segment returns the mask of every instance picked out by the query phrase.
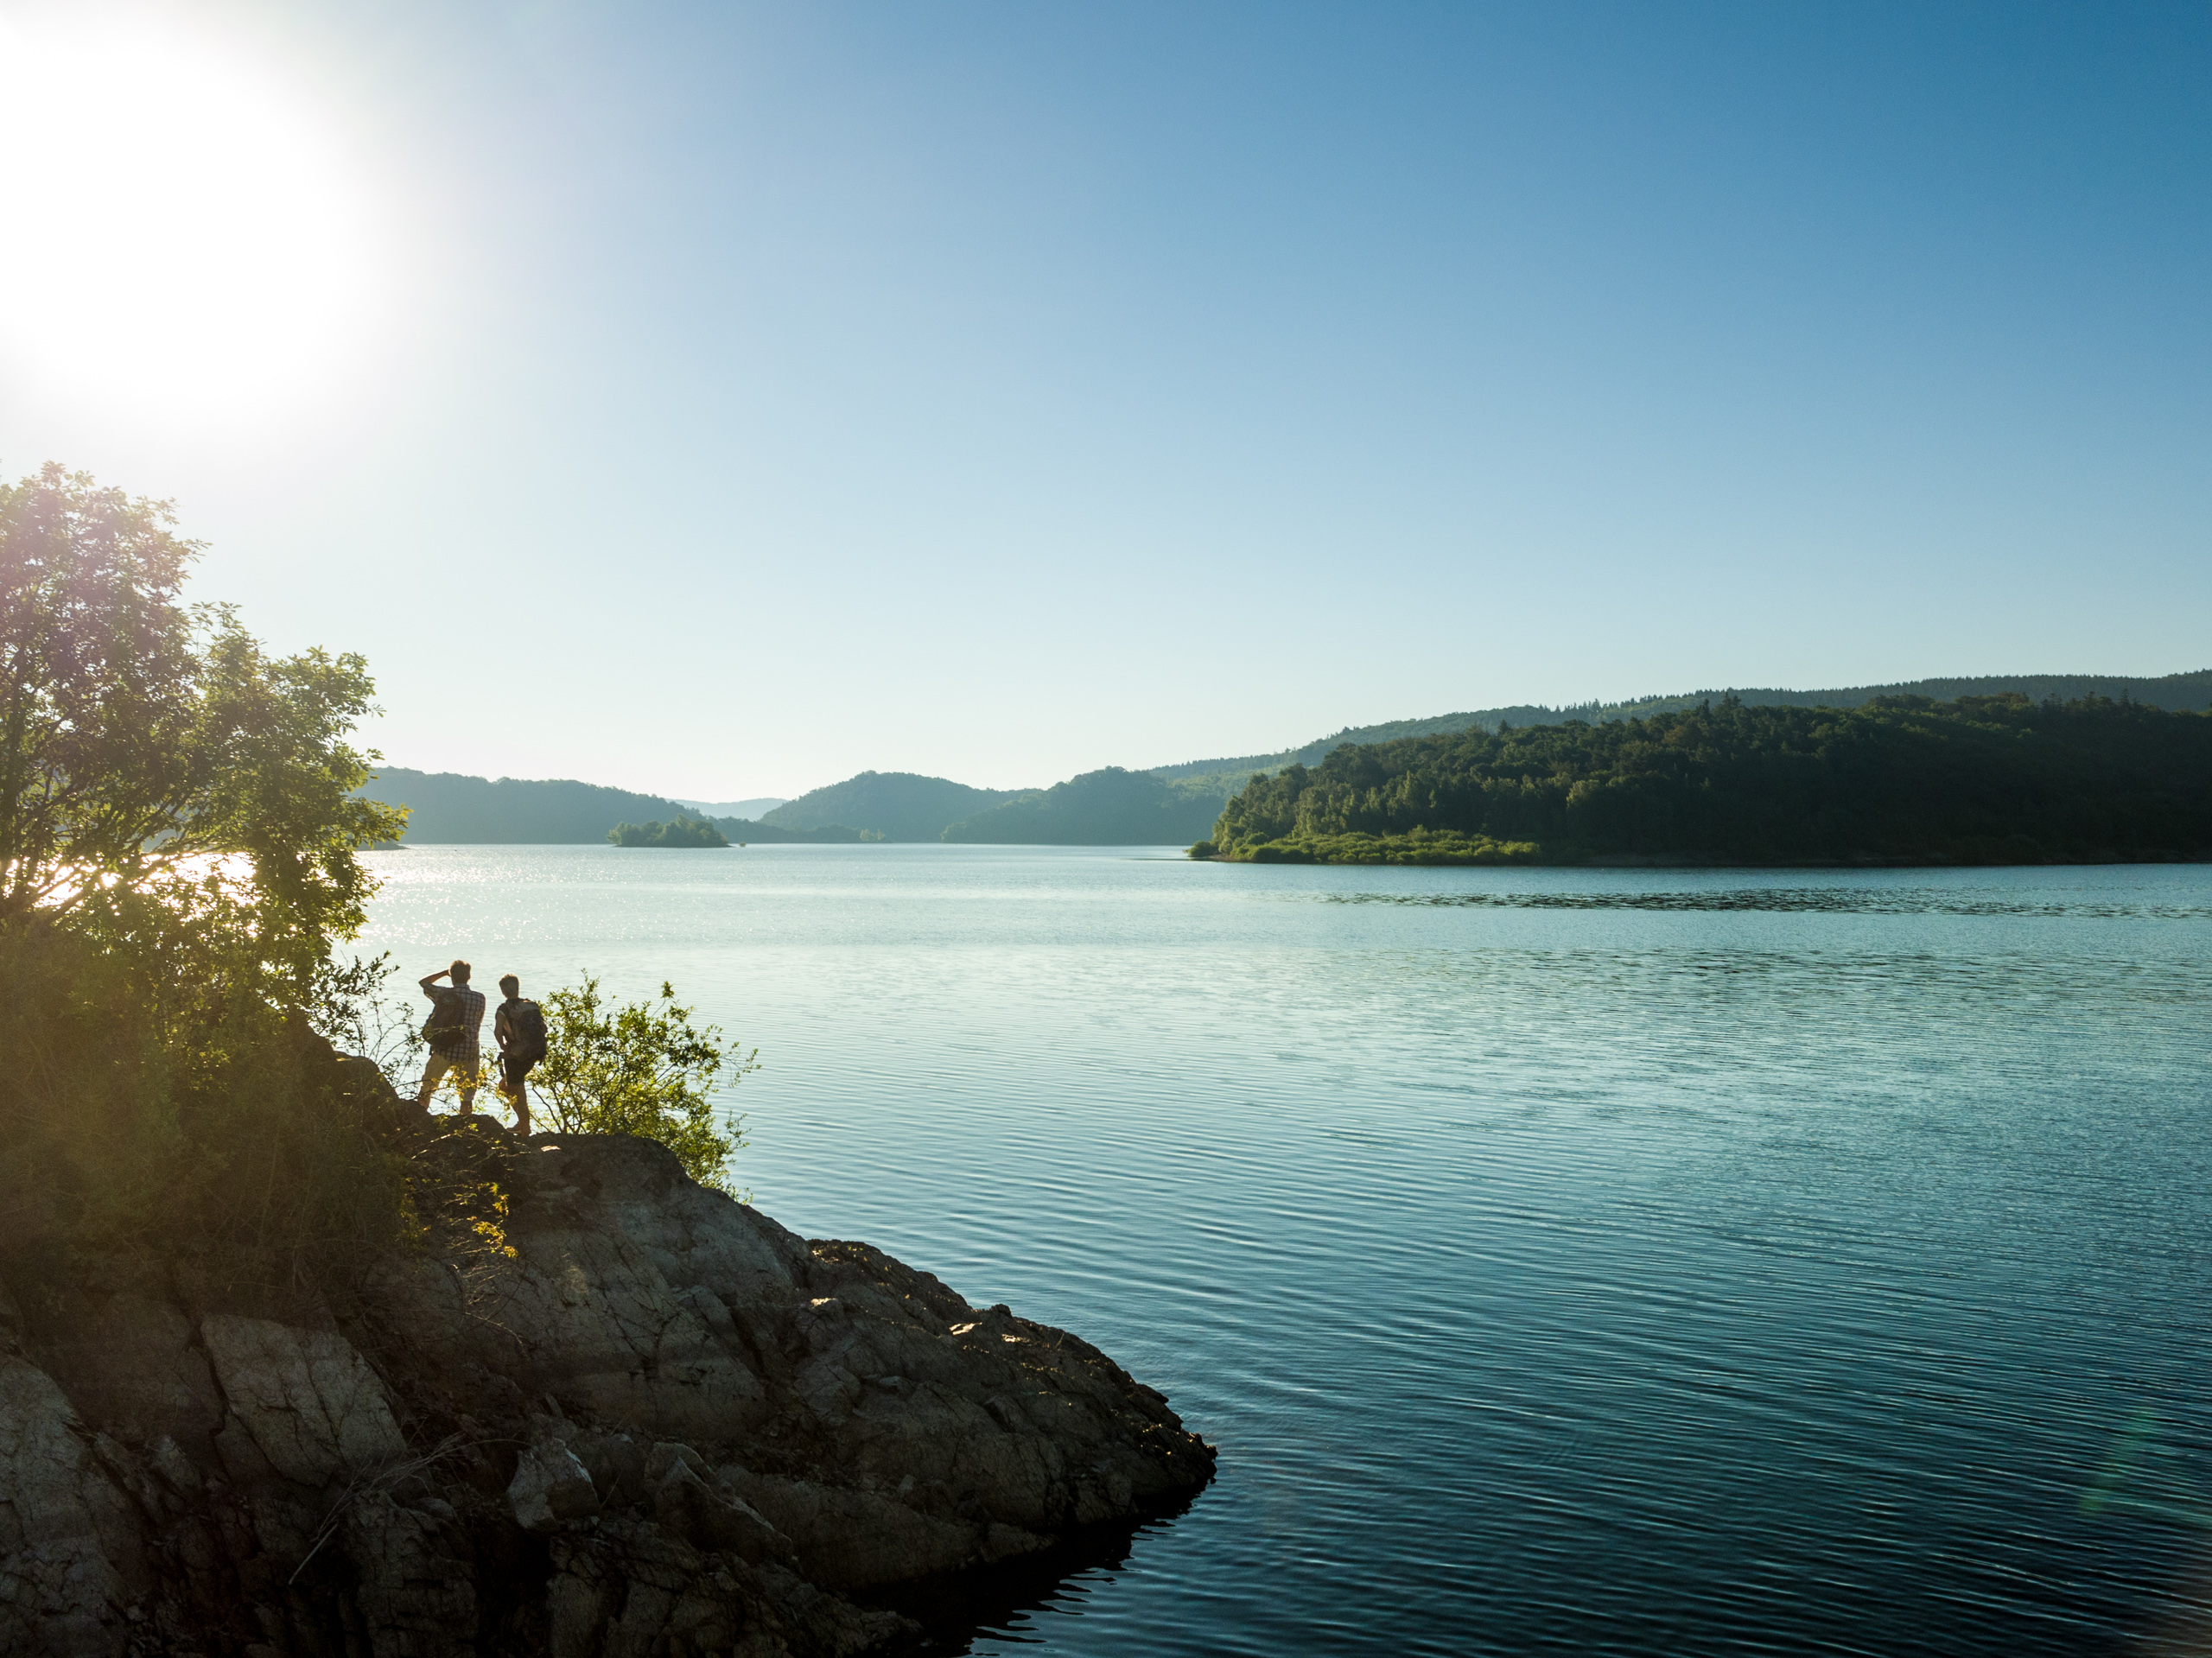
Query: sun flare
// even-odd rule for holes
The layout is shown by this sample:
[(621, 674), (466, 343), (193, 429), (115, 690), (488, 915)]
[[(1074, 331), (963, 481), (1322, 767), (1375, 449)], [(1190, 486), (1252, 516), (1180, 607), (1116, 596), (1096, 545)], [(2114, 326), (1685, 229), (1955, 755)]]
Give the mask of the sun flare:
[(0, 228), (0, 365), (49, 396), (205, 414), (289, 406), (358, 345), (376, 289), (365, 193), (346, 167), (327, 125), (266, 66), (202, 40), (119, 24), (37, 29), (0, 23), (0, 177), (9, 205)]

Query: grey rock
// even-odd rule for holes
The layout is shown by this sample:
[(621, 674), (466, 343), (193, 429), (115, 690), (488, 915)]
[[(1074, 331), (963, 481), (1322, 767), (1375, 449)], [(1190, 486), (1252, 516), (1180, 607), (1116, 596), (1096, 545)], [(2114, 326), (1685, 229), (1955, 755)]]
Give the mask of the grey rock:
[(747, 1502), (726, 1489), (712, 1489), (690, 1461), (673, 1460), (653, 1492), (653, 1513), (663, 1528), (700, 1550), (723, 1550), (749, 1562), (772, 1560), (789, 1563), (798, 1555), (792, 1540)]
[(103, 1658), (124, 1651), (129, 1585), (111, 1555), (137, 1551), (127, 1502), (97, 1464), (75, 1414), (58, 1385), (45, 1372), (18, 1360), (0, 1360), (0, 1652)]
[[(508, 1200), (502, 1250), (393, 1252), (334, 1292), (259, 1306), (238, 1285), (282, 1280), (282, 1273), (110, 1262), (79, 1283), (39, 1284), (35, 1305), (77, 1311), (35, 1331), (0, 1304), (0, 1652), (47, 1655), (239, 1651), (289, 1658), (349, 1651), (397, 1658), (708, 1652), (819, 1658), (912, 1639), (913, 1624), (856, 1602), (893, 1585), (1046, 1549), (1101, 1521), (1128, 1522), (1190, 1500), (1211, 1477), (1214, 1453), (1151, 1391), (1081, 1340), (996, 1306), (979, 1312), (939, 1281), (861, 1243), (801, 1240), (757, 1211), (690, 1182), (664, 1148), (626, 1137), (512, 1139), (494, 1131), (468, 1136), (469, 1178), (495, 1178)], [(123, 1355), (134, 1375), (105, 1375), (101, 1353)], [(346, 1078), (372, 1096), (380, 1083), (356, 1067)]]
[(235, 1422), (276, 1474), (301, 1484), (321, 1485), (400, 1458), (406, 1449), (375, 1373), (343, 1337), (334, 1332), (299, 1329), (262, 1318), (211, 1313), (201, 1321), (201, 1335)]
[(506, 1495), (516, 1521), (527, 1531), (548, 1532), (565, 1522), (587, 1517), (597, 1512), (601, 1504), (589, 1471), (564, 1444), (554, 1443), (531, 1447), (523, 1452)]

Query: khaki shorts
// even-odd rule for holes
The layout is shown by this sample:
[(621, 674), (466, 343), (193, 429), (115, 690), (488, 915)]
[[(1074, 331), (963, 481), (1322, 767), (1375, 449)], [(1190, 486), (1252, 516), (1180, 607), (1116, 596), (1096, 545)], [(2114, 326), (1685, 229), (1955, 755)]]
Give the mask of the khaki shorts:
[(428, 1060), (423, 1086), (433, 1089), (449, 1072), (456, 1073), (459, 1085), (464, 1091), (474, 1091), (482, 1082), (476, 1061), (461, 1054), (442, 1056), (433, 1052)]

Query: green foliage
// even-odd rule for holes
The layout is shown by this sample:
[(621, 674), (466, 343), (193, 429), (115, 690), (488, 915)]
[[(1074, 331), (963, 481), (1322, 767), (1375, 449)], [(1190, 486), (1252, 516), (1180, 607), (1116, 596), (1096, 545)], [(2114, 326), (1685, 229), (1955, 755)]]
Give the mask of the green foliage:
[(727, 836), (713, 824), (680, 813), (671, 822), (653, 822), (640, 825), (622, 822), (607, 834), (606, 840), (619, 847), (696, 848), (727, 848), (730, 843)]
[(548, 1107), (550, 1123), (563, 1133), (633, 1134), (657, 1140), (674, 1151), (692, 1178), (725, 1191), (728, 1159), (743, 1142), (741, 1117), (718, 1128), (710, 1092), (725, 1072), (733, 1085), (758, 1067), (755, 1054), (724, 1042), (717, 1026), (694, 1025), (692, 1010), (677, 1001), (671, 985), (664, 982), (658, 1000), (619, 1005), (602, 1000), (599, 978), (587, 975), (580, 986), (562, 988), (542, 999), (550, 1049), (530, 1078)]
[(1217, 856), (1248, 861), (1395, 861), (1650, 860), (1728, 862), (2037, 862), (2212, 855), (2212, 717), (2092, 698), (2063, 704), (2009, 696), (1936, 703), (1923, 697), (1880, 698), (1854, 709), (1747, 707), (1732, 700), (1643, 720), (1452, 734), (1338, 749), (1319, 765), (1255, 778), (1224, 810), (1211, 837)]
[[(309, 1026), (340, 1054), (368, 1058), (403, 1097), (413, 1096), (428, 1047), (419, 1032), (420, 1005), (386, 993), (393, 971), (388, 952), (370, 959), (355, 956), (342, 965), (333, 957), (320, 967), (306, 1014)], [(453, 1079), (461, 1074), (454, 1070), (446, 1075)]]
[(200, 544), (174, 537), (167, 504), (133, 499), (54, 465), (0, 492), (0, 933), (62, 924), (116, 949), (159, 955), (180, 977), (245, 979), (282, 1007), (304, 1007), (331, 938), (358, 931), (372, 883), (355, 852), (400, 831), (404, 813), (353, 797), (374, 757), (344, 740), (369, 708), (372, 687), (361, 657), (313, 651), (289, 658), (269, 658), (224, 607), (183, 607), (180, 587)]
[(334, 965), (330, 943), (358, 931), (372, 885), (357, 850), (400, 831), (404, 814), (354, 797), (373, 757), (346, 741), (373, 690), (361, 659), (316, 651), (271, 658), (222, 607), (185, 607), (179, 594), (198, 544), (175, 537), (170, 510), (51, 466), (0, 492), (0, 1255), (81, 1248), (225, 1247), (315, 1274), (404, 1234), (409, 1185), (404, 1165), (316, 1032), (377, 969)]

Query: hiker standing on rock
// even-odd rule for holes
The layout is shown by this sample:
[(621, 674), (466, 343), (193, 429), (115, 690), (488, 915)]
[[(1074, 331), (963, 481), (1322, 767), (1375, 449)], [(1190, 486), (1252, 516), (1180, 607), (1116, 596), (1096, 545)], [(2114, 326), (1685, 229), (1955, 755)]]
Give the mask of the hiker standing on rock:
[(494, 1016), (494, 1037), (501, 1052), (502, 1074), (498, 1090), (515, 1110), (518, 1132), (526, 1138), (531, 1133), (530, 1110), (524, 1079), (531, 1068), (546, 1055), (547, 1045), (543, 1012), (537, 1002), (519, 997), (519, 979), (511, 973), (499, 980), (505, 999)]
[[(461, 1113), (470, 1114), (479, 1083), (480, 1026), (486, 1004), (484, 995), (467, 988), (472, 969), (468, 962), (455, 959), (446, 970), (426, 975), (417, 981), (434, 1007), (421, 1032), (431, 1051), (418, 1094), (418, 1103), (427, 1109), (442, 1077), (450, 1070), (457, 1072)], [(450, 977), (450, 987), (437, 988), (436, 980)]]

